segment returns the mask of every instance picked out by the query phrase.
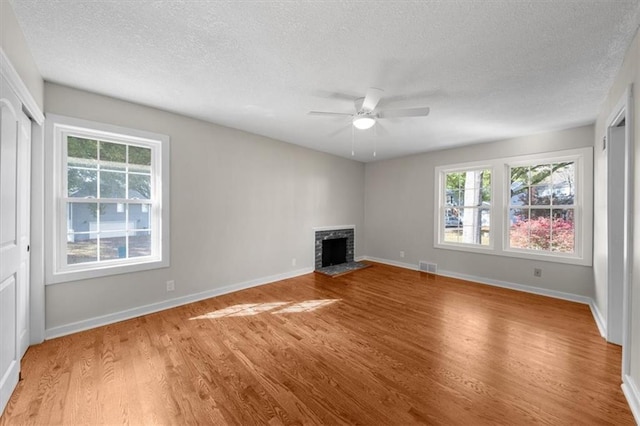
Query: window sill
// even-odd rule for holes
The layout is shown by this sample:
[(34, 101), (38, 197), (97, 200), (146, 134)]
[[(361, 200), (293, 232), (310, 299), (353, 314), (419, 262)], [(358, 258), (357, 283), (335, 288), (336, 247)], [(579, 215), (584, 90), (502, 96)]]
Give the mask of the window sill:
[(538, 253), (510, 250), (500, 250), (487, 246), (483, 247), (483, 246), (474, 247), (450, 244), (444, 244), (436, 243), (433, 248), (440, 249), (468, 252), (472, 253), (497, 256), (526, 259), (533, 261), (537, 261), (557, 263), (585, 266), (592, 266), (592, 260), (578, 257), (559, 256), (542, 252)]
[(130, 264), (105, 265), (97, 266), (93, 265), (89, 268), (85, 269), (69, 270), (55, 273), (47, 277), (47, 285), (50, 285), (81, 280), (86, 280), (129, 273), (170, 267), (170, 262), (167, 260), (149, 260), (149, 261)]

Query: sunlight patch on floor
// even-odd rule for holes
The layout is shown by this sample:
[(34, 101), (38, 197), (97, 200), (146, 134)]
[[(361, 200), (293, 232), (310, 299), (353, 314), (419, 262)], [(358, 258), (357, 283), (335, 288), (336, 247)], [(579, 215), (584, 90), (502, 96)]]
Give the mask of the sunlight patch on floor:
[(318, 300), (309, 300), (301, 302), (280, 302), (258, 303), (238, 304), (198, 316), (190, 318), (190, 320), (207, 319), (214, 319), (226, 317), (234, 317), (251, 316), (271, 311), (271, 314), (280, 314), (295, 313), (310, 312), (329, 305), (341, 300), (342, 299), (322, 299)]

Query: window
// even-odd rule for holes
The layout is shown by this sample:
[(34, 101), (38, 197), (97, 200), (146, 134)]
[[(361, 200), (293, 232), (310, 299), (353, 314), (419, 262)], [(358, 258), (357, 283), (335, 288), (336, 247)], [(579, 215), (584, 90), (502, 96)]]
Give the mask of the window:
[(481, 169), (446, 171), (442, 172), (443, 187), (444, 193), (442, 197), (441, 215), (442, 221), (441, 225), (442, 241), (447, 243), (489, 246), (491, 241), (490, 219), (491, 215), (491, 169)]
[(60, 282), (168, 266), (168, 220), (169, 140), (167, 136), (57, 116), (48, 116), (48, 133), (52, 138), (53, 175), (50, 205), (55, 219), (50, 233), (53, 242), (51, 268), (48, 272), (48, 283)]
[(509, 204), (509, 229), (508, 248), (513, 249), (553, 252), (573, 254), (575, 250), (575, 160), (556, 163), (509, 166), (510, 185)]
[(489, 254), (584, 265), (592, 265), (592, 213), (592, 148), (585, 148), (551, 153), (495, 159), (481, 163), (472, 163), (436, 167), (436, 217), (434, 246), (438, 248), (478, 252)]

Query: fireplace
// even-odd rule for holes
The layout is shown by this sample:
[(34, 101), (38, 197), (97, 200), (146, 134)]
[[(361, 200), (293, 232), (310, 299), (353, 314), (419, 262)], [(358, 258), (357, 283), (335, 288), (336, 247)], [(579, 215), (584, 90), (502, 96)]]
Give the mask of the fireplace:
[[(354, 262), (355, 243), (355, 227), (343, 226), (345, 227), (325, 228), (315, 228), (315, 239), (314, 243), (315, 257), (315, 271), (328, 266), (324, 264), (329, 258), (329, 264), (334, 265), (345, 263), (350, 263)], [(334, 255), (333, 250), (339, 250), (338, 254), (340, 258), (333, 258)], [(325, 255), (325, 248), (330, 252)], [(334, 247), (340, 244), (340, 248)], [(341, 253), (344, 249), (344, 254)], [(324, 256), (331, 256), (330, 258)]]
[(337, 265), (347, 262), (347, 237), (338, 238), (323, 240), (322, 243), (322, 267)]
[(371, 265), (355, 261), (354, 257), (355, 249), (355, 226), (351, 225), (339, 226), (314, 228), (314, 240), (315, 272), (333, 277), (337, 277), (351, 272), (369, 267)]

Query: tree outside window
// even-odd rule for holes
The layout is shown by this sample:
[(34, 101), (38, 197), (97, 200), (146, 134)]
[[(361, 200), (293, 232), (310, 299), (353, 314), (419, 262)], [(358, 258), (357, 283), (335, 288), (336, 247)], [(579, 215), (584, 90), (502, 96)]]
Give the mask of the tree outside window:
[(486, 246), (490, 245), (491, 239), (490, 221), (491, 223), (491, 169), (478, 169), (476, 170), (469, 170), (445, 172), (443, 181), (445, 186), (444, 191), (443, 220), (442, 224), (445, 243), (454, 243)]

